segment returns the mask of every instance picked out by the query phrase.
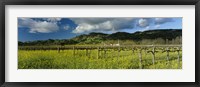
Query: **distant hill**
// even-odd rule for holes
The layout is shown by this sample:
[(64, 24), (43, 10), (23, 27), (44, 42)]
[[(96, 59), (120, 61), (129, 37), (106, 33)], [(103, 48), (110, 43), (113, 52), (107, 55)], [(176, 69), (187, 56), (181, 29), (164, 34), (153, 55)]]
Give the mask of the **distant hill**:
[(182, 30), (180, 29), (162, 29), (158, 30), (152, 30), (144, 31), (140, 31), (133, 33), (122, 32), (118, 32), (110, 34), (98, 33), (93, 33), (95, 32), (85, 35), (81, 35), (73, 38), (71, 39), (78, 41), (76, 40), (81, 41), (86, 41), (88, 39), (92, 39), (107, 40), (133, 40), (138, 41), (144, 39), (154, 39), (159, 38), (171, 40), (177, 37), (182, 36)]
[(71, 40), (80, 41), (80, 42), (85, 41), (90, 38), (91, 39), (97, 39), (106, 40), (106, 39), (108, 35), (108, 34), (101, 33), (97, 33), (93, 32), (87, 35), (85, 34), (78, 36), (77, 36), (71, 39)]

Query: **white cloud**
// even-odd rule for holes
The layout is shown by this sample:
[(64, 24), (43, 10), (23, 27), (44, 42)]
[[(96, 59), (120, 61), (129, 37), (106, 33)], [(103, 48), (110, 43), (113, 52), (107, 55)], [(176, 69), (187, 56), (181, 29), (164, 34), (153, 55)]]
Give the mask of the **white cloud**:
[(138, 24), (139, 27), (145, 27), (149, 26), (149, 23), (147, 19), (139, 19)]
[(150, 26), (148, 26), (144, 29), (150, 29)]
[(59, 28), (57, 24), (53, 22), (41, 21), (36, 21), (32, 19), (28, 18), (19, 18), (18, 25), (18, 27), (26, 27), (30, 29), (29, 32), (32, 33), (37, 33), (35, 32), (44, 33), (48, 33), (57, 31)]
[(32, 25), (30, 29), (30, 33), (34, 33), (38, 32), (43, 33), (48, 33), (53, 32), (58, 30), (59, 28), (56, 23), (51, 23), (44, 21), (42, 22), (36, 22), (33, 26)]
[(63, 27), (64, 30), (68, 30), (72, 28), (68, 25), (64, 26)]
[(156, 25), (153, 27), (157, 28), (160, 28), (160, 25)]
[(57, 22), (61, 20), (62, 18), (55, 17), (51, 17), (49, 18), (43, 18), (43, 20), (45, 20), (49, 22)]
[(86, 33), (96, 31), (104, 32), (107, 31), (114, 31), (124, 29), (132, 29), (134, 27), (133, 22), (133, 18), (72, 18), (71, 20), (75, 22), (77, 25), (77, 26), (73, 31), (73, 33)]
[(91, 24), (83, 23), (79, 24), (73, 32), (74, 33), (81, 33), (95, 31), (109, 31), (113, 29), (113, 24), (109, 21), (104, 22), (99, 24)]
[(167, 22), (173, 22), (173, 19), (171, 18), (155, 18), (155, 24), (163, 24)]
[(32, 19), (28, 18), (19, 18), (18, 21), (18, 27), (22, 27), (31, 26), (34, 22)]

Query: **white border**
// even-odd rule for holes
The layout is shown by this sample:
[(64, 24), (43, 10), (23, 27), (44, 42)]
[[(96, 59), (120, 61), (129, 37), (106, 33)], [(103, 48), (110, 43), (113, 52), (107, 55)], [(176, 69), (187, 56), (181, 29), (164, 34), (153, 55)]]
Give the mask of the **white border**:
[[(6, 35), (6, 62), (5, 60), (6, 65), (6, 69), (5, 74), (6, 72), (5, 81), (8, 82), (195, 82), (195, 5), (164, 5), (160, 6), (148, 5), (116, 5), (108, 6), (110, 5), (104, 6), (100, 5), (96, 6), (95, 5), (91, 6), (86, 5), (84, 6), (70, 5), (66, 6), (62, 5), (56, 6), (42, 5), (38, 6), (24, 5), (25, 6), (19, 5), (6, 5), (6, 13), (5, 11), (6, 19), (6, 23), (5, 27)], [(170, 70), (172, 69), (166, 70), (163, 69), (159, 70), (141, 70), (137, 69), (129, 70), (116, 70), (112, 69), (108, 70), (78, 70), (66, 69), (60, 70), (62, 69), (44, 70), (17, 70), (17, 17), (183, 17), (183, 48), (183, 70)]]

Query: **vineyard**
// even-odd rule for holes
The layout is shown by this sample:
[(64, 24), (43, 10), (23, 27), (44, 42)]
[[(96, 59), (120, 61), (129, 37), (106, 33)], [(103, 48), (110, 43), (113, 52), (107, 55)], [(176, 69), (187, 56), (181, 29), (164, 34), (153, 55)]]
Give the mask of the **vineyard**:
[(18, 68), (21, 69), (181, 69), (182, 67), (182, 46), (180, 45), (135, 45), (113, 46), (88, 46), (71, 45), (67, 46), (19, 46), (18, 49), (19, 49), (18, 54)]

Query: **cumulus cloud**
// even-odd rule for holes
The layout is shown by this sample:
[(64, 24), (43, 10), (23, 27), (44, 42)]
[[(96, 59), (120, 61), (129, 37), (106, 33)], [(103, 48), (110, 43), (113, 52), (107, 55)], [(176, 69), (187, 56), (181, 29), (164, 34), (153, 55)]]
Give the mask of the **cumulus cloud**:
[(160, 28), (160, 25), (156, 25), (153, 27), (157, 28)]
[(148, 26), (144, 29), (150, 29), (150, 26)]
[(45, 20), (49, 22), (57, 22), (61, 20), (63, 18), (55, 17), (51, 17), (49, 18), (43, 18), (43, 20)]
[(175, 21), (171, 18), (155, 18), (155, 24), (163, 24), (168, 22), (172, 22)]
[(63, 28), (64, 30), (68, 30), (72, 28), (71, 26), (67, 25), (63, 26)]
[(114, 30), (113, 24), (109, 21), (104, 22), (99, 24), (94, 24), (82, 23), (77, 26), (73, 32), (74, 33), (82, 33), (86, 32), (99, 31), (105, 31)]
[(35, 32), (44, 33), (48, 33), (57, 31), (59, 28), (59, 27), (56, 23), (52, 22), (44, 21), (36, 21), (32, 19), (28, 18), (19, 18), (18, 21), (19, 19), (18, 23), (18, 27), (25, 27), (30, 29), (29, 32), (30, 33), (37, 33)]
[[(117, 32), (129, 29), (142, 29), (159, 28), (164, 24), (169, 22), (173, 22), (175, 20), (172, 18), (133, 18), (127, 17), (119, 18), (62, 18), (54, 17), (51, 17), (47, 18), (19, 18), (18, 21), (18, 27), (25, 27), (29, 29), (29, 33), (48, 33), (58, 31), (59, 29), (70, 30), (68, 29), (72, 30), (72, 33), (82, 33), (99, 32)], [(67, 19), (67, 20), (71, 19), (70, 24), (67, 23), (70, 22), (65, 20)], [(63, 19), (65, 21), (60, 21)], [(138, 28), (139, 27), (141, 28)]]
[(149, 22), (148, 19), (142, 19), (144, 18), (138, 20), (138, 26), (141, 27), (145, 27), (149, 26)]
[(132, 29), (134, 27), (133, 20), (135, 19), (131, 18), (71, 18), (71, 20), (75, 22), (77, 25), (77, 26), (73, 31), (73, 33), (86, 33), (96, 31), (103, 31), (101, 32), (108, 31), (113, 31), (125, 29)]
[[(174, 22), (173, 18), (140, 18), (140, 19), (138, 19), (138, 23), (137, 24), (138, 27), (142, 27), (142, 28), (145, 28), (148, 29), (150, 26), (154, 26), (154, 28), (160, 28), (161, 25), (167, 23), (167, 22)], [(151, 25), (150, 25), (151, 24)], [(152, 25), (153, 24), (153, 25)]]

